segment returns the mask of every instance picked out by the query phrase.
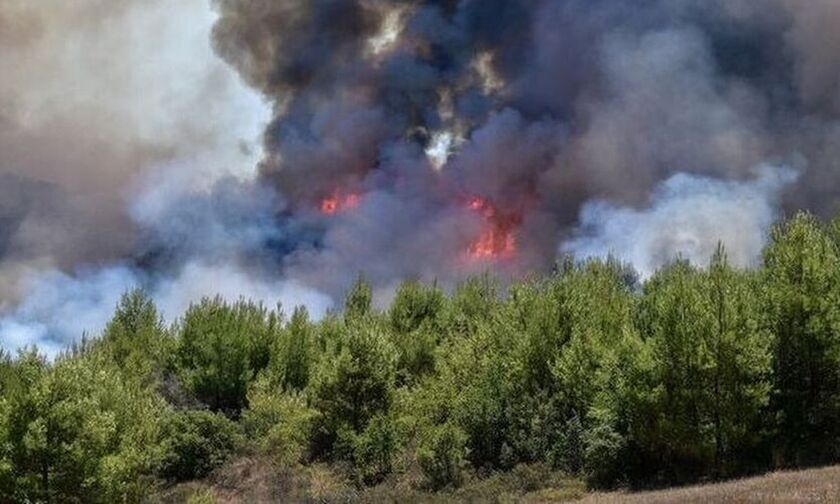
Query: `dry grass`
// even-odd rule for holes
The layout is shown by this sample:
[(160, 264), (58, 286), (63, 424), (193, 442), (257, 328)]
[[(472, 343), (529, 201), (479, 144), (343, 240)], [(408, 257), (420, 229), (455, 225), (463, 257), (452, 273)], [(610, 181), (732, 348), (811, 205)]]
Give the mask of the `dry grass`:
[(431, 494), (416, 488), (416, 483), (410, 474), (397, 475), (377, 487), (365, 489), (356, 488), (334, 467), (321, 464), (292, 468), (275, 465), (268, 458), (248, 457), (236, 461), (216, 472), (207, 480), (179, 485), (156, 495), (150, 502), (170, 504), (189, 502), (193, 504), (240, 504), (286, 502), (293, 503), (344, 504), (415, 503), (442, 504), (450, 503), (551, 504), (565, 502), (576, 502), (582, 504), (757, 503), (840, 503), (840, 466), (809, 470), (773, 473), (758, 477), (728, 482), (640, 493), (615, 492), (587, 494), (582, 481), (564, 477), (541, 465), (519, 466), (512, 471), (480, 479), (473, 478), (458, 490)]
[(663, 504), (678, 503), (682, 504), (703, 503), (791, 503), (840, 503), (840, 466), (801, 471), (777, 472), (762, 476), (722, 483), (634, 494), (622, 493), (601, 493), (592, 494), (579, 501), (582, 504)]
[(566, 477), (544, 465), (521, 465), (508, 472), (491, 475), (483, 478), (472, 477), (458, 490), (430, 493), (418, 487), (417, 475), (409, 471), (394, 475), (383, 483), (371, 488), (357, 488), (342, 472), (339, 467), (320, 464), (290, 468), (275, 464), (266, 457), (244, 457), (218, 470), (205, 480), (180, 484), (157, 493), (148, 502), (164, 504), (247, 504), (278, 503), (351, 504), (413, 503), (428, 504), (468, 503), (537, 504), (575, 501), (587, 493), (582, 480)]

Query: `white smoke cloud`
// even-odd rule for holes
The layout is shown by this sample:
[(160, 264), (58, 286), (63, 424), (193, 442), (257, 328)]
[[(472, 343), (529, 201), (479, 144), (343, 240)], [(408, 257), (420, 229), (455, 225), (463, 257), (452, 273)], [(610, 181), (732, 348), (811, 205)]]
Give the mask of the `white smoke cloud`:
[(258, 277), (233, 264), (212, 265), (200, 262), (188, 263), (175, 277), (151, 284), (144, 279), (142, 274), (128, 267), (118, 266), (71, 276), (56, 270), (45, 272), (31, 279), (24, 300), (10, 313), (0, 319), (0, 348), (13, 352), (20, 348), (35, 347), (49, 358), (53, 358), (86, 335), (93, 337), (98, 336), (112, 316), (122, 294), (135, 287), (146, 286), (165, 319), (171, 323), (182, 315), (191, 304), (205, 297), (219, 296), (230, 302), (245, 298), (272, 308), (279, 303), (287, 313), (297, 306), (306, 306), (314, 320), (322, 318), (333, 304), (330, 298), (297, 282)]
[(788, 168), (764, 166), (757, 169), (757, 177), (750, 181), (732, 181), (702, 177), (686, 174), (678, 174), (666, 180), (654, 191), (648, 208), (640, 210), (615, 206), (605, 201), (594, 201), (586, 204), (581, 211), (579, 229), (576, 237), (561, 246), (561, 251), (580, 258), (612, 256), (632, 264), (644, 278), (650, 276), (656, 269), (679, 255), (695, 264), (704, 265), (709, 261), (718, 243), (723, 243), (733, 264), (744, 267), (756, 265), (766, 241), (768, 230), (777, 217), (777, 205), (781, 190), (797, 178), (797, 173)]
[(285, 312), (290, 312), (295, 306), (305, 306), (314, 319), (321, 319), (332, 306), (332, 299), (295, 281), (274, 281), (257, 277), (232, 264), (213, 265), (200, 262), (187, 264), (177, 278), (165, 281), (155, 289), (154, 297), (164, 316), (170, 319), (179, 316), (196, 300), (206, 297), (220, 296), (228, 301), (234, 301), (244, 298), (273, 308), (279, 301)]
[(114, 308), (122, 293), (138, 283), (138, 278), (129, 268), (117, 266), (112, 268), (71, 276), (56, 270), (44, 272), (29, 280), (26, 296), (13, 312), (0, 319), (0, 347), (13, 352), (19, 348), (37, 346), (40, 352), (52, 358), (73, 343), (79, 341), (84, 334), (94, 335), (103, 328), (111, 316)]

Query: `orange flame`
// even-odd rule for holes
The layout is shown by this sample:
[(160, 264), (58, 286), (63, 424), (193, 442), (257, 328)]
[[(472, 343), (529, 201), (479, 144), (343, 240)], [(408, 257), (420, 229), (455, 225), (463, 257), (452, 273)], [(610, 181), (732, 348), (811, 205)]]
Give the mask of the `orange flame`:
[(357, 207), (361, 201), (361, 196), (355, 193), (345, 194), (334, 192), (333, 194), (323, 199), (320, 204), (320, 210), (323, 215), (334, 215)]
[(467, 203), (467, 208), (480, 214), (486, 221), (487, 229), (474, 241), (470, 245), (468, 249), (468, 257), (473, 260), (497, 260), (513, 257), (517, 251), (517, 244), (515, 234), (516, 229), (521, 221), (521, 217), (517, 213), (505, 214), (499, 211), (492, 203), (480, 197), (471, 197)]

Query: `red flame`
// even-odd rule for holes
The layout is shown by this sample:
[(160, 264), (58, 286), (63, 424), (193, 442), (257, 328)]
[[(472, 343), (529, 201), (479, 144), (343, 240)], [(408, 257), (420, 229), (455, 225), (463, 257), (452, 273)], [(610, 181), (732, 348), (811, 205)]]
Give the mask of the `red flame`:
[(480, 214), (486, 222), (487, 229), (474, 241), (470, 245), (467, 252), (470, 259), (475, 260), (495, 260), (513, 257), (517, 253), (516, 229), (521, 221), (520, 215), (516, 213), (507, 214), (499, 211), (492, 203), (482, 197), (471, 197), (467, 203), (467, 208)]
[(481, 214), (484, 218), (488, 219), (492, 219), (495, 217), (496, 211), (495, 207), (485, 199), (476, 196), (469, 199), (468, 205), (467, 205), (469, 209)]
[(334, 215), (355, 208), (360, 204), (361, 196), (355, 193), (343, 194), (335, 191), (333, 194), (323, 199), (320, 204), (320, 210), (323, 215)]

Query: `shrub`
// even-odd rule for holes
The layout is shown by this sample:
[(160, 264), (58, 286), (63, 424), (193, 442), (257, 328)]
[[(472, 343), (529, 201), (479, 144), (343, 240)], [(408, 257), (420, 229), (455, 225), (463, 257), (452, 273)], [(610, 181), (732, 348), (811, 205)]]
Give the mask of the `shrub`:
[(421, 440), (417, 452), (417, 460), (423, 471), (429, 487), (436, 490), (448, 487), (457, 487), (462, 483), (463, 470), (466, 465), (466, 450), (467, 436), (463, 431), (449, 423), (425, 429), (421, 436)]
[(309, 382), (315, 354), (314, 327), (305, 308), (301, 307), (295, 310), (290, 322), (274, 345), (270, 365), (272, 376), (281, 386), (287, 389), (303, 390)]
[(573, 415), (565, 424), (558, 438), (557, 444), (552, 454), (554, 464), (560, 468), (571, 474), (579, 474), (583, 468), (585, 456), (585, 435), (584, 430), (578, 415)]
[(302, 461), (317, 412), (307, 406), (305, 398), (299, 392), (283, 392), (273, 387), (265, 376), (261, 376), (252, 386), (248, 396), (250, 407), (243, 412), (242, 424), (249, 438), (255, 441), (259, 450), (276, 457), (279, 462), (286, 464), (293, 464)]
[(261, 306), (243, 301), (230, 305), (219, 298), (205, 299), (199, 304), (189, 308), (182, 322), (178, 352), (178, 364), (182, 378), (196, 397), (214, 411), (220, 411), (235, 417), (246, 404), (246, 396), (249, 383), (269, 362), (269, 342), (273, 339), (277, 324), (275, 314), (270, 314)]
[(621, 463), (626, 447), (626, 440), (608, 424), (594, 426), (586, 435), (585, 468), (588, 478), (593, 485), (597, 487), (613, 486), (624, 473)]
[(393, 460), (398, 446), (397, 433), (392, 420), (383, 415), (378, 415), (371, 420), (363, 432), (355, 437), (353, 445), (353, 460), (357, 477), (364, 483), (370, 485), (381, 482), (393, 470)]
[(241, 443), (241, 437), (236, 425), (231, 421), (222, 415), (206, 411), (195, 410), (173, 413), (164, 421), (161, 443), (164, 449), (164, 456), (159, 474), (164, 478), (175, 481), (185, 481), (203, 477), (226, 462)]
[(349, 430), (355, 433), (362, 433), (370, 419), (390, 408), (395, 380), (396, 353), (391, 343), (375, 325), (369, 324), (362, 326), (354, 325), (347, 328), (338, 348), (331, 349), (332, 354), (322, 358), (312, 386), (313, 404), (321, 413), (317, 423), (316, 451), (320, 453), (331, 452), (341, 430)]
[(212, 490), (208, 489), (199, 489), (192, 493), (187, 499), (186, 504), (215, 504), (217, 500)]

